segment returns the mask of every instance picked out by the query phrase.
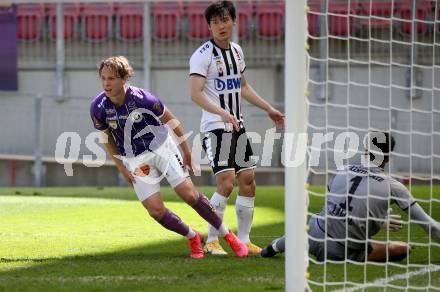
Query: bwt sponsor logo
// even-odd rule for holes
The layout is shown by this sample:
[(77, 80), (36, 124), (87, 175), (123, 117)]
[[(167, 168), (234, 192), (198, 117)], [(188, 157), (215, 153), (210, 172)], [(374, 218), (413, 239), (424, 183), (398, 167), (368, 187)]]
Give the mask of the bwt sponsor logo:
[(214, 81), (215, 85), (215, 89), (218, 91), (222, 91), (226, 89), (229, 90), (236, 89), (240, 89), (241, 87), (241, 83), (240, 78), (229, 78), (225, 80), (223, 80), (216, 78)]

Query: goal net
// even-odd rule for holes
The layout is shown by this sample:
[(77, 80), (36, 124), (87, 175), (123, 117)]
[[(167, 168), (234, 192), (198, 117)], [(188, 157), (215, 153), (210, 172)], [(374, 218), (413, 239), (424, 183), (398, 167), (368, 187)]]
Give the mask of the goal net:
[[(308, 137), (308, 218), (320, 212), (323, 206), (330, 208), (326, 201), (336, 172), (350, 165), (361, 165), (363, 156), (370, 143), (363, 141), (368, 133), (377, 131), (390, 133), (397, 143), (384, 170), (384, 175), (402, 183), (428, 215), (436, 221), (440, 220), (440, 7), (440, 1), (415, 0), (309, 0), (306, 8), (308, 27), (307, 119)], [(379, 291), (420, 290), (427, 291), (440, 290), (440, 245), (430, 237), (431, 229), (426, 232), (420, 227), (424, 223), (411, 219), (403, 205), (412, 203), (411, 198), (403, 198), (400, 202), (392, 197), (390, 188), (386, 203), (402, 221), (402, 230), (395, 232), (383, 229), (363, 242), (349, 235), (357, 233), (348, 231), (353, 221), (363, 222), (367, 233), (375, 233), (373, 221), (380, 221), (375, 212), (380, 200), (364, 200), (365, 216), (360, 217), (346, 204), (343, 214), (321, 213), (324, 237), (315, 239), (323, 243), (324, 257), (320, 260), (314, 255), (309, 254), (307, 283), (313, 291), (331, 291), (335, 290), (356, 291), (375, 289)], [(353, 251), (349, 241), (366, 247), (398, 241), (409, 244), (411, 251), (408, 257), (399, 261), (391, 261), (392, 249), (387, 250), (389, 258), (384, 262), (367, 261), (368, 255), (359, 255), (358, 251)], [(330, 226), (334, 216), (341, 216), (347, 226), (345, 239), (338, 242), (344, 247), (343, 256), (349, 258), (340, 262), (328, 256), (334, 246)], [(348, 203), (358, 199), (353, 188), (357, 181), (348, 177), (345, 193), (339, 195)], [(365, 183), (367, 195), (372, 196), (376, 194), (369, 183)], [(367, 180), (371, 180), (372, 175), (368, 169)]]

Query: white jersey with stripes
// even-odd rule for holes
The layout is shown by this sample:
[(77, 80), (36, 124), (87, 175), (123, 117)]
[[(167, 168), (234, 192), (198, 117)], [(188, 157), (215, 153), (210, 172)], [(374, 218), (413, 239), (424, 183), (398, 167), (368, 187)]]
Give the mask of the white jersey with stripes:
[[(243, 128), (243, 118), (241, 110), (241, 75), (245, 70), (245, 65), (244, 56), (241, 47), (234, 42), (230, 42), (229, 49), (223, 49), (217, 46), (212, 39), (206, 42), (195, 51), (191, 57), (190, 62), (190, 75), (198, 75), (206, 78), (204, 92), (211, 101), (224, 109), (236, 117)], [(202, 109), (202, 114), (200, 132), (206, 132), (218, 129), (224, 129), (225, 125), (220, 115), (214, 114)]]

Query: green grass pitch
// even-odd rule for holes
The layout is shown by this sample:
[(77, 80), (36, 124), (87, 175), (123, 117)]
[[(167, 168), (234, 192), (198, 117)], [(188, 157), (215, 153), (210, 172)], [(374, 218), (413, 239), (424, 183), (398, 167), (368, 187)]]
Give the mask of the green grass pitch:
[[(166, 230), (153, 220), (139, 202), (133, 190), (128, 188), (60, 188), (24, 189), (0, 189), (0, 291), (28, 290), (51, 291), (244, 291), (284, 290), (284, 256), (268, 260), (255, 256), (242, 259), (235, 258), (230, 250), (230, 255), (223, 257), (208, 256), (200, 260), (190, 259), (186, 239)], [(284, 232), (283, 192), (281, 187), (269, 188), (259, 187), (252, 236), (254, 243), (265, 245)], [(206, 234), (207, 226), (195, 211), (182, 202), (169, 188), (163, 188), (162, 193), (166, 206), (175, 211), (188, 224)], [(235, 230), (236, 224), (234, 203), (236, 198), (231, 198), (225, 216), (227, 225)], [(214, 188), (199, 188), (210, 196)]]
[[(190, 259), (186, 240), (164, 229), (150, 218), (138, 201), (133, 191), (128, 188), (85, 188), (8, 188), (0, 189), (0, 291), (58, 290), (69, 291), (200, 291), (284, 291), (284, 255), (267, 260), (254, 256), (239, 260), (231, 255), (224, 257), (207, 256), (201, 260)], [(403, 269), (393, 266), (338, 264), (319, 265), (311, 264), (309, 268), (310, 280), (320, 282), (325, 279), (327, 283), (326, 290), (349, 288), (337, 284), (337, 282), (369, 283), (381, 278), (413, 271), (417, 272), (420, 268)], [(257, 188), (256, 208), (252, 236), (254, 242), (263, 246), (284, 232), (284, 191), (282, 187), (261, 187)], [(206, 224), (168, 188), (162, 188), (162, 194), (167, 206), (178, 214), (190, 225), (206, 234)], [(408, 279), (397, 279), (389, 284), (397, 286), (440, 287), (440, 270), (426, 273), (416, 273)], [(407, 263), (421, 265), (440, 264), (440, 248), (433, 246), (429, 249), (420, 244), (411, 255)], [(422, 229), (414, 224), (410, 224), (410, 233), (407, 226), (401, 233), (391, 234), (391, 239), (423, 244), (428, 242), (428, 238)], [(440, 186), (423, 186), (413, 186), (412, 191), (417, 198), (440, 197)], [(234, 205), (235, 198), (230, 198), (225, 218), (227, 225), (235, 229), (236, 224)], [(309, 211), (317, 213), (322, 203), (322, 198), (311, 196)], [(435, 219), (440, 220), (440, 204), (434, 203), (430, 212)], [(199, 188), (207, 194), (212, 194), (213, 188)], [(323, 187), (311, 187), (312, 191), (323, 192)], [(320, 291), (324, 287), (312, 285), (313, 290)], [(382, 291), (382, 288), (368, 288), (367, 291)], [(379, 234), (377, 238), (385, 238), (386, 234)], [(389, 287), (388, 291), (399, 291)]]

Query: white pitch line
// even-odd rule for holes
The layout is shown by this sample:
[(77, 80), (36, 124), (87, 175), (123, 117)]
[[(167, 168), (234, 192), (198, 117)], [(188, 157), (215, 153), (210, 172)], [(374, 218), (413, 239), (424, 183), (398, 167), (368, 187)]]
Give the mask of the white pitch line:
[[(0, 276), (0, 281), (21, 281), (44, 282), (56, 282), (60, 283), (75, 282), (87, 283), (104, 282), (124, 282), (128, 281), (143, 282), (147, 281), (164, 282), (168, 283), (182, 280), (182, 277), (173, 276), (137, 275), (107, 275), (85, 276), (37, 276), (22, 277), (8, 276)], [(233, 277), (232, 281), (236, 282), (259, 283), (266, 283), (271, 284), (275, 283), (280, 284), (284, 283), (282, 278), (278, 279), (274, 279), (273, 277), (263, 276), (258, 276), (256, 277)]]
[(399, 280), (406, 279), (414, 276), (421, 275), (431, 272), (434, 272), (440, 270), (440, 266), (436, 265), (431, 265), (412, 272), (399, 274), (386, 278), (381, 278), (369, 283), (364, 284), (353, 287), (352, 288), (337, 290), (337, 292), (351, 292), (359, 290), (370, 287), (381, 286), (383, 286), (391, 282), (393, 282)]

